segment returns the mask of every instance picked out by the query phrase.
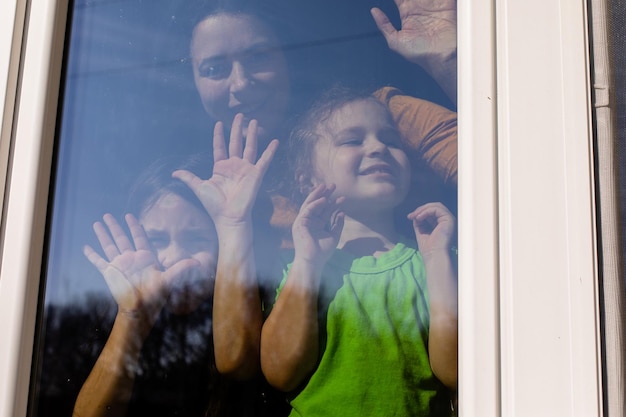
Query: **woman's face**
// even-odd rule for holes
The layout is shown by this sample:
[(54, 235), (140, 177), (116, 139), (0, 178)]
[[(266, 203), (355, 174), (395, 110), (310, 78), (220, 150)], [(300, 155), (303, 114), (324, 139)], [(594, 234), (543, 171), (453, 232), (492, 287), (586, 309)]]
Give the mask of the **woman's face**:
[(193, 259), (197, 261), (197, 266), (176, 278), (171, 284), (166, 306), (173, 314), (187, 314), (193, 311), (213, 294), (214, 281), (218, 250), (217, 234), (213, 223), (207, 212), (174, 193), (168, 193), (163, 195), (149, 208), (142, 213), (139, 219), (146, 233), (148, 239), (163, 269), (168, 269), (182, 260)]
[(245, 117), (243, 126), (247, 126), (250, 119), (257, 119), (259, 128), (259, 136), (267, 140), (283, 120), (287, 110), (290, 88), (286, 61), (277, 39), (269, 27), (254, 17), (246, 15), (218, 14), (207, 17), (195, 27), (191, 42), (191, 53), (195, 84), (206, 112), (217, 121), (222, 121), (226, 126), (230, 126), (236, 113), (243, 113)]

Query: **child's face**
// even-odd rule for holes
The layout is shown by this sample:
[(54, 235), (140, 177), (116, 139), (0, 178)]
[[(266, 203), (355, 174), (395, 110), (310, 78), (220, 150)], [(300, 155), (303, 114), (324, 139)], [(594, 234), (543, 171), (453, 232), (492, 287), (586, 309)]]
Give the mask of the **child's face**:
[(351, 210), (393, 208), (401, 202), (408, 192), (410, 181), (410, 165), (407, 155), (401, 148), (401, 141), (399, 133), (383, 107), (373, 100), (366, 99), (348, 103), (333, 113), (330, 118), (319, 127), (320, 138), (314, 148), (313, 159), (314, 177), (312, 181), (314, 186), (320, 183), (336, 185), (335, 196), (345, 196), (344, 210), (349, 214)]
[(160, 197), (157, 202), (142, 214), (139, 220), (142, 225), (162, 267), (167, 269), (181, 260), (190, 258), (198, 261), (200, 265), (173, 282), (166, 306), (171, 312), (177, 314), (188, 314), (197, 308), (200, 304), (211, 296), (213, 291), (218, 248), (217, 234), (213, 222), (207, 213), (178, 195), (173, 193), (169, 193)]

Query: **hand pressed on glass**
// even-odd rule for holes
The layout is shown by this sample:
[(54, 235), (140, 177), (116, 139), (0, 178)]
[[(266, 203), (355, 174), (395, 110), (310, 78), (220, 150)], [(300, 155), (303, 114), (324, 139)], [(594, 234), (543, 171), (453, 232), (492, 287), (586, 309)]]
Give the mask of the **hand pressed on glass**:
[(343, 197), (335, 198), (331, 197), (336, 187), (332, 184), (328, 186), (319, 185), (307, 196), (292, 227), (295, 250), (302, 255), (303, 259), (314, 264), (324, 265), (332, 254), (337, 246), (343, 228), (344, 214), (340, 209)]
[(103, 217), (104, 223), (98, 222), (94, 223), (94, 230), (100, 244), (108, 260), (105, 259), (89, 246), (85, 246), (84, 251), (85, 255), (93, 265), (97, 267), (103, 276), (119, 308), (119, 313), (144, 321), (146, 325), (151, 326), (165, 304), (169, 293), (169, 286), (177, 279), (195, 267), (199, 266), (199, 261), (192, 259), (182, 259), (164, 270), (151, 248), (144, 230), (132, 213), (125, 216), (132, 238), (132, 242), (112, 215), (107, 214)]
[(457, 21), (456, 0), (395, 0), (401, 20), (401, 29), (397, 30), (383, 11), (378, 8), (372, 8), (371, 13), (373, 18), (386, 40), (390, 49), (394, 51), (407, 60), (423, 67), (438, 83), (448, 95), (452, 101), (456, 103), (456, 71)]
[(239, 113), (235, 117), (230, 133), (230, 138), (227, 152), (226, 147), (222, 122), (216, 123), (214, 131), (213, 150), (214, 160), (213, 175), (207, 180), (203, 180), (188, 171), (177, 171), (173, 173), (173, 177), (178, 178), (190, 187), (201, 201), (215, 223), (217, 228), (226, 227), (250, 220), (251, 212), (264, 175), (269, 166), (278, 146), (278, 140), (272, 140), (257, 161), (257, 120), (252, 120), (247, 127), (247, 134), (244, 147), (243, 128), (243, 114)]

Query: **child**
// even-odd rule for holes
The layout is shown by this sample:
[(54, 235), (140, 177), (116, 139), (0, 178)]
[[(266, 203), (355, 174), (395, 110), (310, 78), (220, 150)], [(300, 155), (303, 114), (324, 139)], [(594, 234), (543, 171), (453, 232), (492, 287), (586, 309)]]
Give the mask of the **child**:
[(184, 163), (174, 158), (155, 163), (137, 182), (131, 193), (128, 210), (126, 220), (130, 233), (129, 237), (111, 214), (105, 214), (102, 222), (96, 222), (93, 227), (105, 257), (89, 246), (84, 249), (85, 256), (102, 274), (118, 306), (118, 311), (109, 338), (76, 401), (74, 416), (173, 415), (221, 416), (251, 415), (254, 402), (251, 386), (234, 385), (216, 372), (213, 355), (211, 310), (218, 246), (214, 223), (192, 191), (180, 181), (170, 176), (175, 169), (189, 169), (201, 175), (211, 165), (208, 158), (189, 159)]
[(410, 165), (396, 128), (386, 108), (374, 98), (341, 90), (333, 90), (311, 110), (292, 136), (292, 159), (298, 187), (305, 198), (292, 228), (295, 256), (276, 302), (262, 329), (261, 344), (261, 367), (268, 381), (277, 388), (292, 394), (292, 415), (307, 416), (425, 416), (450, 414), (450, 402), (445, 387), (455, 390), (457, 377), (457, 286), (451, 251), (455, 232), (455, 219), (443, 205), (434, 203), (423, 205), (409, 214), (420, 251), (402, 239), (393, 222), (393, 211), (407, 196), (410, 180)]

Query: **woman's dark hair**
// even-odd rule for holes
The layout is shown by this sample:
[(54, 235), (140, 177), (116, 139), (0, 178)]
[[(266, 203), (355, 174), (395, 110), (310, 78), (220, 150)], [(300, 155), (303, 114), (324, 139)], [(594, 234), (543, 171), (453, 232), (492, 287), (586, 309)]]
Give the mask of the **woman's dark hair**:
[(181, 169), (187, 170), (204, 179), (208, 179), (212, 172), (212, 158), (210, 154), (204, 153), (191, 156), (173, 156), (157, 160), (148, 166), (135, 181), (130, 191), (125, 211), (133, 214), (138, 218), (149, 209), (164, 195), (172, 193), (177, 195), (204, 211), (205, 210), (198, 198), (188, 186), (170, 175), (175, 171)]
[(189, 20), (190, 36), (198, 24), (208, 17), (220, 14), (241, 15), (250, 16), (257, 19), (268, 26), (277, 37), (283, 47), (287, 41), (293, 41), (293, 34), (298, 32), (294, 13), (280, 1), (273, 0), (269, 1), (265, 0), (191, 0), (186, 6), (186, 13)]
[(313, 174), (313, 158), (315, 145), (324, 133), (320, 131), (327, 120), (338, 110), (347, 104), (357, 101), (367, 100), (378, 104), (388, 116), (389, 120), (393, 120), (387, 108), (373, 96), (371, 92), (347, 88), (337, 85), (323, 92), (299, 118), (289, 137), (288, 145), (289, 165), (292, 181), (292, 194), (295, 201), (302, 202), (306, 196), (307, 190), (302, 190), (300, 182), (298, 177), (302, 174), (309, 176)]

